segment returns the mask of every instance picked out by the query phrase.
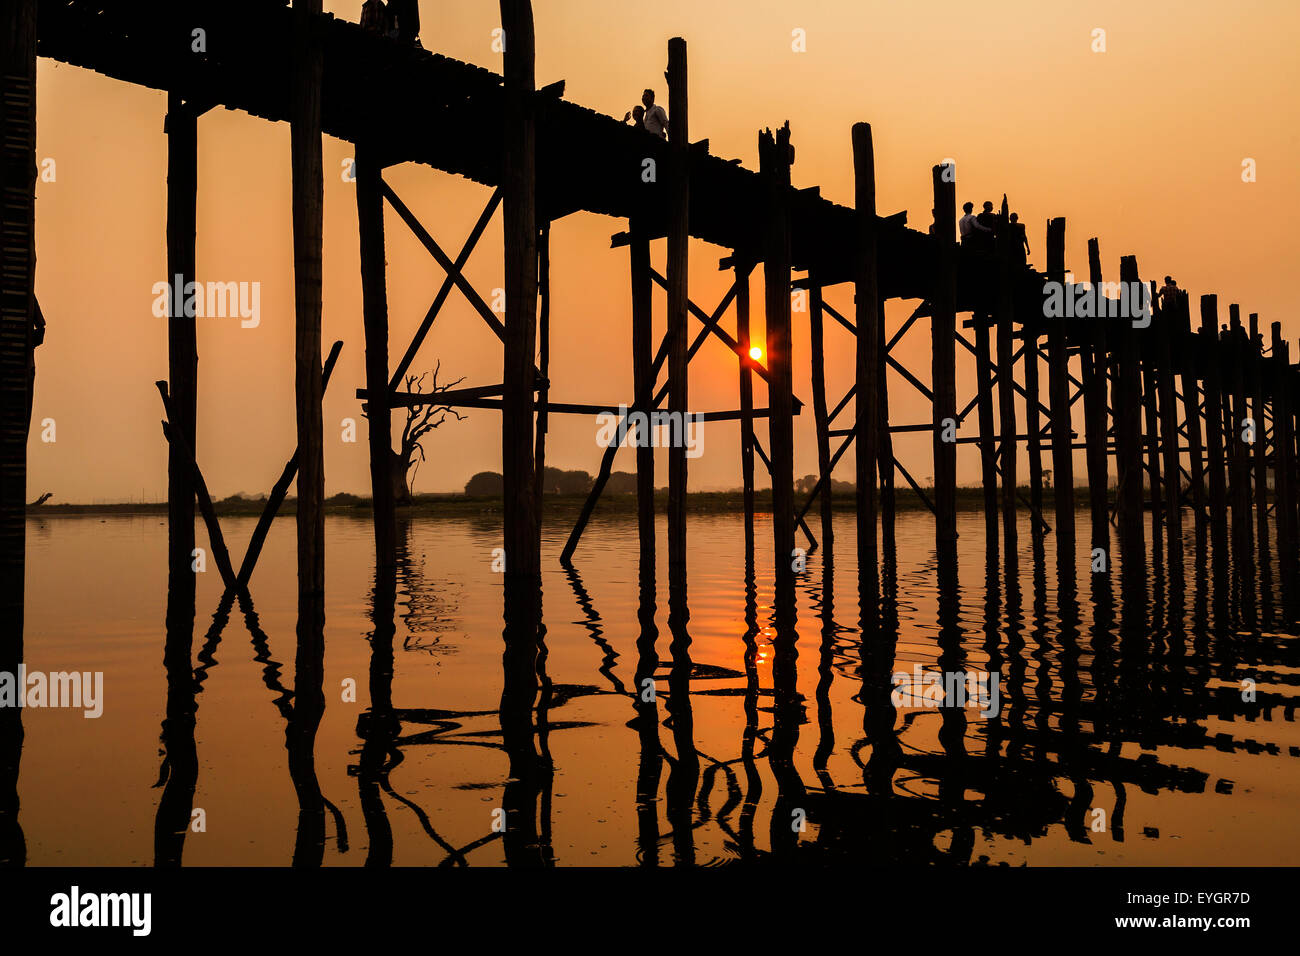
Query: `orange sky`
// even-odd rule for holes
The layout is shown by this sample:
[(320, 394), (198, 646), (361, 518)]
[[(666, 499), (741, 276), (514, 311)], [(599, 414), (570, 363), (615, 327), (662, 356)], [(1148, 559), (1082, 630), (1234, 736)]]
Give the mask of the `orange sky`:
[[(1233, 300), (1295, 336), (1300, 295), (1290, 269), (1300, 198), (1291, 169), (1300, 146), (1295, 120), (1300, 66), (1294, 51), (1300, 8), (1284, 2), (1109, 2), (891, 3), (856, 0), (669, 0), (637, 5), (595, 0), (537, 0), (535, 6), (538, 84), (566, 79), (568, 100), (621, 117), (647, 85), (665, 93), (666, 40), (679, 34), (689, 41), (692, 136), (755, 167), (757, 130), (790, 120), (797, 152), (793, 181), (840, 203), (851, 203), (850, 125), (863, 119), (874, 125), (879, 211), (908, 210), (910, 226), (928, 226), (932, 164), (956, 159), (958, 201), (1011, 198), (1040, 266), (1045, 219), (1067, 217), (1067, 267), (1086, 274), (1086, 239), (1099, 235), (1106, 278), (1117, 278), (1119, 255), (1135, 254), (1145, 279), (1171, 272), (1190, 293), (1218, 292), (1223, 312)], [(57, 179), (37, 186), (38, 292), (49, 327), (40, 350), (29, 474), (31, 497), (49, 490), (59, 502), (165, 498), (166, 454), (154, 381), (166, 377), (166, 326), (151, 313), (153, 283), (165, 278), (165, 96), (42, 59), (39, 68), (38, 159), (54, 159)], [(200, 119), (198, 279), (261, 283), (261, 324), (248, 330), (236, 319), (199, 319), (199, 456), (213, 496), (266, 492), (294, 447), (292, 274), (288, 127), (217, 109)], [(552, 227), (553, 400), (616, 403), (630, 396), (627, 251), (607, 248), (622, 222), (578, 213)], [(364, 380), (354, 187), (339, 176), (352, 146), (326, 138), (324, 340), (346, 343), (325, 407), (327, 493), (369, 491), (365, 430), (353, 392)], [(390, 169), (388, 181), (453, 257), (487, 199), (488, 190), (423, 166)], [(500, 344), (462, 298), (454, 292), (415, 365), (478, 385), (501, 381)], [(500, 466), (499, 415), (475, 410), (430, 436), (416, 491), (459, 490), (472, 473)], [(392, 212), (387, 217), (393, 362), (404, 349), (443, 275)], [(496, 70), (501, 57), (490, 49), (498, 6), (488, 0), (423, 0), (424, 46)], [(724, 345), (711, 341), (691, 366), (691, 407), (703, 411), (736, 407), (736, 363)], [(738, 427), (729, 423), (705, 426), (704, 456), (690, 463), (692, 489), (738, 485)], [(549, 463), (594, 471), (600, 458), (594, 419), (552, 417)], [(710, 312), (726, 288), (716, 260), (727, 251), (698, 242), (692, 246), (691, 298)], [(485, 298), (502, 283), (499, 213), (466, 271)], [(832, 326), (828, 331), (828, 386), (833, 404), (852, 381), (852, 340)], [(894, 423), (928, 421), (929, 405), (902, 380), (890, 374)], [(929, 381), (928, 326), (919, 322), (894, 354)], [(923, 483), (931, 476), (928, 436), (900, 436), (895, 451)], [(795, 393), (810, 403), (806, 316), (795, 315)], [(796, 475), (816, 469), (811, 406), (796, 423)], [(959, 358), (959, 406), (970, 397), (973, 378), (965, 355)], [(959, 455), (959, 481), (977, 478), (975, 454), (968, 446)], [(361, 0), (325, 3), (339, 18), (358, 19)], [(754, 276), (755, 327), (762, 329), (761, 269)], [(892, 331), (912, 306), (894, 301), (887, 310)], [(852, 289), (829, 289), (827, 300), (847, 310)], [(341, 422), (359, 421), (356, 444), (341, 441)], [(1242, 183), (1242, 160), (1257, 162), (1257, 183)], [(57, 441), (42, 443), (40, 422), (55, 419)], [(1106, 30), (1106, 53), (1092, 53), (1094, 28)], [(806, 31), (807, 52), (790, 49), (794, 29)], [(663, 297), (656, 294), (656, 337), (663, 326)], [(852, 478), (851, 455), (836, 477)], [(634, 467), (626, 450), (615, 467)]]

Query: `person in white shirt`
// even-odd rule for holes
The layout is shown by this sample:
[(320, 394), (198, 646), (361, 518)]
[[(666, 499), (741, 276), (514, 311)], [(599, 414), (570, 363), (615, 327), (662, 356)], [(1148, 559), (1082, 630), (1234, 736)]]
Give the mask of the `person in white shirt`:
[(645, 129), (660, 138), (667, 139), (668, 117), (663, 107), (655, 104), (655, 95), (653, 89), (646, 89), (643, 93), (642, 102), (646, 108), (643, 123)]
[(981, 238), (978, 233), (992, 233), (992, 231), (980, 223), (973, 211), (973, 202), (966, 202), (963, 206), (964, 215), (958, 223), (961, 242), (966, 243), (969, 237), (973, 243)]

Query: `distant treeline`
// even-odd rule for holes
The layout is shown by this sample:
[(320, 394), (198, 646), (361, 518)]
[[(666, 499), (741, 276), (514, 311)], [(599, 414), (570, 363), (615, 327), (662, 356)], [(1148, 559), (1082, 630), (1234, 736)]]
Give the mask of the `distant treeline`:
[[(584, 470), (566, 470), (550, 467), (545, 467), (543, 494), (556, 495), (582, 495), (590, 492), (594, 484), (594, 477)], [(496, 472), (481, 472), (474, 475), (465, 485), (465, 495), (473, 498), (500, 497), (503, 493), (503, 476)], [(636, 474), (624, 471), (616, 471), (611, 473), (603, 493), (634, 495), (636, 491)], [(796, 481), (794, 487), (799, 493), (808, 494), (816, 485), (818, 476), (810, 474)], [(853, 483), (833, 479), (833, 493), (853, 492), (855, 487)]]

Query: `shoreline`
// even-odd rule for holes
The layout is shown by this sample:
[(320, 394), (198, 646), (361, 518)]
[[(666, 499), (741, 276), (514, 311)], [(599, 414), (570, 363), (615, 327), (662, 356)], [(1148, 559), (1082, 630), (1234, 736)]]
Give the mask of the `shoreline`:
[[(398, 516), (423, 517), (445, 517), (498, 514), (503, 510), (500, 496), (481, 497), (448, 493), (416, 495), (411, 504), (397, 507)], [(28, 505), (26, 513), (27, 518), (101, 516), (167, 516), (167, 502), (138, 503), (58, 504)], [(688, 513), (744, 513), (744, 494), (738, 489), (733, 491), (689, 493), (686, 500)], [(267, 499), (235, 496), (212, 502), (218, 517), (259, 517)], [(339, 516), (369, 516), (372, 511), (370, 498), (341, 493), (325, 499), (325, 514)], [(599, 501), (594, 514), (636, 514), (636, 494), (605, 494)], [(550, 513), (578, 513), (586, 500), (586, 494), (556, 494), (544, 496), (544, 510)], [(925, 502), (912, 488), (896, 488), (895, 511), (928, 510)], [(957, 488), (956, 504), (959, 510), (982, 510), (984, 499), (980, 487)], [(833, 499), (837, 511), (851, 513), (854, 505), (854, 492), (837, 490)], [(771, 513), (771, 490), (755, 491), (754, 504), (756, 513)], [(287, 498), (280, 508), (276, 517), (296, 515), (296, 498)], [(662, 513), (668, 504), (667, 489), (657, 489), (655, 495), (656, 512)], [(1044, 510), (1054, 500), (1050, 489), (1044, 489)], [(815, 503), (808, 511), (809, 520), (820, 513)], [(805, 497), (797, 493), (800, 508)], [(928, 496), (933, 496), (933, 489), (925, 489)]]

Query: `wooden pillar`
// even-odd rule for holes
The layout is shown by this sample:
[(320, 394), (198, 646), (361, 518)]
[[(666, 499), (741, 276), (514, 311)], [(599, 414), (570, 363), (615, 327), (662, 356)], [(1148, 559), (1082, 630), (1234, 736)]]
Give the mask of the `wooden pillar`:
[(1138, 353), (1142, 368), (1142, 401), (1145, 433), (1143, 446), (1149, 483), (1152, 538), (1151, 547), (1155, 563), (1159, 565), (1164, 554), (1162, 487), (1159, 441), (1159, 420), (1157, 398), (1158, 376), (1152, 331), (1149, 327), (1137, 330), (1139, 341)]
[(195, 487), (192, 454), (197, 455), (196, 428), (197, 382), (196, 324), (194, 314), (186, 315), (185, 290), (195, 279), (196, 266), (197, 164), (197, 118), (193, 108), (186, 105), (178, 92), (168, 95), (168, 112), (165, 124), (168, 138), (167, 255), (169, 285), (172, 290), (168, 330), (168, 389), (176, 419), (170, 423), (180, 441), (168, 442), (169, 592), (174, 591), (179, 606), (192, 605), (196, 579), (192, 567), (195, 544)]
[(550, 222), (543, 221), (539, 227), (537, 242), (538, 296), (539, 303), (538, 320), (538, 370), (541, 376), (537, 392), (537, 408), (535, 428), (534, 477), (535, 508), (540, 546), (540, 536), (544, 518), (544, 503), (546, 447), (546, 438), (549, 428), (548, 404), (549, 400), (550, 317), (549, 246)]
[(990, 553), (996, 553), (998, 549), (997, 508), (997, 469), (995, 456), (992, 387), (992, 366), (990, 360), (990, 347), (989, 316), (976, 312), (973, 317), (976, 343), (977, 411), (979, 430), (979, 447), (981, 452), (982, 480), (986, 531), (986, 546)]
[(383, 197), (381, 186), (382, 168), (378, 155), (362, 144), (357, 144), (356, 179), (366, 374), (368, 434), (376, 564), (378, 570), (395, 567), (396, 541), (395, 492), (389, 394), (388, 318)]
[(1272, 622), (1272, 583), (1271, 558), (1269, 548), (1267, 458), (1266, 415), (1264, 400), (1265, 389), (1264, 385), (1265, 375), (1257, 313), (1250, 313), (1249, 318), (1249, 379), (1251, 383), (1251, 414), (1255, 427), (1252, 457), (1254, 503), (1256, 514), (1256, 541), (1262, 602), (1266, 622)]
[(878, 302), (877, 317), (878, 392), (877, 397), (877, 455), (880, 486), (880, 507), (883, 550), (890, 552), (895, 550), (895, 461), (889, 417), (888, 382), (886, 355), (886, 316), (885, 301), (882, 297)]
[(856, 351), (855, 365), (857, 434), (855, 463), (858, 573), (860, 600), (865, 618), (875, 619), (875, 598), (879, 592), (877, 545), (877, 508), (875, 474), (878, 450), (877, 432), (878, 420), (877, 396), (879, 363), (877, 333), (879, 297), (877, 274), (877, 236), (874, 150), (871, 127), (866, 123), (856, 123), (852, 129), (855, 184), (855, 247), (853, 251), (853, 275), (855, 287)]
[[(629, 245), (632, 309), (632, 331), (634, 402), (637, 409), (649, 414), (653, 403), (652, 287), (649, 240), (638, 220), (630, 223), (631, 241)], [(645, 566), (653, 570), (655, 555), (654, 468), (654, 453), (648, 421), (647, 426), (636, 437), (636, 456), (638, 531), (641, 559)], [(752, 479), (752, 455), (751, 451), (751, 483)]]
[[(534, 485), (533, 410), (534, 406), (537, 288), (536, 137), (534, 104), (535, 85), (533, 16), (530, 0), (500, 0), (502, 26), (508, 39), (504, 55), (505, 102), (502, 195), (504, 239), (505, 324), (502, 417), (505, 552), (507, 578), (522, 589), (540, 579), (540, 553)], [(530, 636), (527, 625), (520, 629), (520, 639)]]
[(1029, 470), (1032, 538), (1039, 543), (1044, 536), (1045, 526), (1038, 518), (1043, 512), (1043, 471), (1042, 467), (1041, 412), (1039, 407), (1040, 385), (1038, 341), (1039, 335), (1039, 324), (1037, 316), (1026, 316), (1021, 325), (1022, 334), (1025, 402), (1026, 412), (1027, 454)]
[(1271, 378), (1274, 426), (1274, 496), (1278, 543), (1279, 569), (1284, 608), (1288, 617), (1294, 617), (1294, 590), (1297, 569), (1295, 503), (1295, 490), (1292, 480), (1292, 458), (1294, 451), (1294, 439), (1292, 421), (1294, 398), (1289, 370), (1289, 344), (1282, 338), (1280, 322), (1271, 323), (1272, 370)]
[(688, 399), (686, 326), (688, 304), (689, 166), (687, 49), (685, 40), (679, 37), (670, 39), (668, 49), (669, 120), (669, 175), (667, 251), (667, 328), (670, 344), (668, 356), (669, 411), (672, 419), (682, 424), (682, 432), (669, 450), (669, 489), (668, 512), (670, 598), (670, 622), (684, 624), (688, 617), (686, 602), (686, 516), (687, 470), (685, 420)]
[(997, 265), (997, 294), (996, 303), (998, 384), (1000, 437), (999, 458), (1000, 462), (1003, 529), (1005, 548), (1004, 559), (1009, 567), (1018, 561), (1016, 515), (1018, 429), (1015, 410), (1014, 325), (1014, 305), (1012, 241), (1019, 241), (1019, 237), (1012, 237), (1009, 229), (1005, 228), (1007, 210), (1004, 198), (1002, 224), (996, 239)]
[[(1049, 323), (1048, 335), (1049, 353), (1049, 405), (1052, 421), (1053, 488), (1055, 507), (1058, 555), (1067, 555), (1072, 561), (1075, 545), (1075, 501), (1074, 496), (1072, 411), (1069, 398), (1068, 359), (1065, 329), (1060, 320)], [(1048, 220), (1046, 246), (1048, 278), (1064, 284), (1065, 274), (1065, 218), (1059, 217)]]
[(1188, 437), (1189, 453), (1189, 471), (1197, 541), (1202, 541), (1207, 518), (1205, 492), (1204, 458), (1202, 436), (1202, 415), (1200, 407), (1201, 390), (1198, 379), (1200, 363), (1199, 356), (1201, 337), (1192, 335), (1190, 321), (1190, 298), (1186, 292), (1180, 291), (1177, 296), (1177, 314), (1176, 351), (1181, 360), (1182, 374), (1184, 419)]
[[(1217, 360), (1205, 362), (1203, 384), (1205, 391), (1205, 442), (1206, 458), (1205, 467), (1209, 477), (1210, 541), (1218, 562), (1227, 556), (1227, 486), (1223, 468), (1223, 436), (1222, 379)], [(1202, 295), (1201, 300), (1201, 332), (1204, 354), (1212, 358), (1218, 354), (1218, 295)]]
[(936, 517), (936, 547), (940, 554), (955, 554), (956, 538), (956, 442), (944, 439), (945, 430), (955, 439), (956, 421), (955, 354), (956, 276), (955, 215), (955, 184), (950, 165), (933, 166), (934, 219), (936, 240), (934, 289), (931, 300), (932, 376), (933, 403), (932, 408), (932, 438)]
[[(1227, 507), (1222, 402), (1221, 372), (1217, 361), (1211, 359), (1204, 364), (1203, 386), (1205, 391), (1207, 461), (1211, 539), (1216, 564), (1225, 560), (1228, 548)], [(1217, 295), (1201, 295), (1201, 329), (1203, 353), (1212, 358), (1218, 352)]]
[(793, 607), (793, 567), (794, 537), (791, 303), (790, 295), (791, 249), (789, 205), (790, 169), (790, 132), (788, 123), (774, 132), (766, 129), (759, 137), (760, 172), (766, 187), (766, 211), (764, 233), (764, 273), (767, 351), (769, 374), (769, 432), (771, 464), (775, 582), (778, 614)]
[[(1109, 482), (1107, 409), (1109, 352), (1106, 320), (1099, 320), (1091, 325), (1091, 341), (1083, 347), (1091, 351), (1090, 373), (1085, 380), (1084, 403), (1085, 408), (1086, 454), (1091, 515), (1091, 547), (1109, 552), (1110, 547), (1108, 489)], [(1103, 279), (1098, 238), (1089, 238), (1088, 243), (1089, 279), (1096, 302), (1100, 303)]]
[(1249, 476), (1249, 446), (1244, 439), (1246, 387), (1243, 367), (1247, 344), (1238, 303), (1229, 305), (1230, 324), (1227, 368), (1232, 412), (1230, 428), (1225, 437), (1230, 454), (1230, 496), (1232, 512), (1232, 541), (1234, 570), (1247, 626), (1254, 626), (1255, 586), (1254, 549), (1254, 518)]
[(293, 238), (295, 273), (295, 382), (299, 472), (297, 484), (297, 523), (300, 620), (309, 607), (314, 615), (323, 614), (324, 576), (324, 490), (321, 329), (322, 295), (323, 183), (321, 114), (322, 54), (316, 35), (322, 0), (294, 0), (293, 67), (290, 92)]
[(833, 544), (831, 459), (828, 412), (826, 394), (822, 287), (813, 273), (809, 290), (810, 304), (810, 339), (813, 401), (816, 430), (819, 474), (822, 480), (819, 495), (822, 541), (828, 555), (833, 553)]
[[(0, 669), (13, 673), (23, 658), (27, 452), (33, 368), (36, 155), (36, 0), (5, 0), (0, 5), (0, 185), (0, 622)], [(0, 813), (17, 812), (17, 769), (21, 749), (20, 710), (8, 710), (1, 730), (7, 742), (0, 751)], [(6, 848), (0, 843), (0, 858)]]
[(1152, 330), (1157, 347), (1156, 360), (1159, 367), (1158, 382), (1161, 445), (1163, 453), (1165, 527), (1169, 574), (1176, 579), (1182, 578), (1183, 566), (1182, 526), (1180, 502), (1181, 479), (1179, 449), (1181, 441), (1177, 425), (1177, 410), (1175, 402), (1175, 364), (1173, 356), (1173, 341), (1179, 304), (1175, 302), (1160, 309), (1156, 325)]
[[(1142, 526), (1143, 508), (1141, 426), (1142, 392), (1138, 344), (1131, 321), (1120, 320), (1116, 329), (1119, 346), (1117, 359), (1119, 392), (1114, 402), (1116, 422), (1118, 488), (1117, 500), (1120, 534), (1124, 565), (1134, 576), (1131, 580), (1145, 576), (1146, 561), (1144, 531)], [(1135, 288), (1140, 281), (1135, 256), (1121, 257), (1121, 283), (1128, 289)]]

